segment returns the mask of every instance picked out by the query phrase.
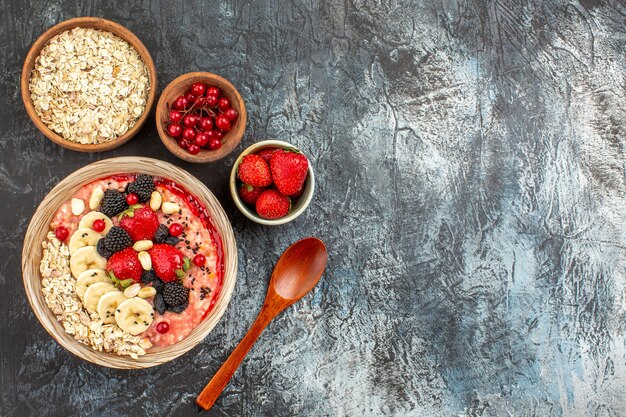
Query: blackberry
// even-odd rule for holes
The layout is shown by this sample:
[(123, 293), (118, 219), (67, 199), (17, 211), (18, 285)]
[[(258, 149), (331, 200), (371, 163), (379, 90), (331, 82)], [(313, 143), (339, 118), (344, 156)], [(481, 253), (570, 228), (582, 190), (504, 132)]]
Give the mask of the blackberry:
[(158, 293), (157, 294), (154, 298), (154, 306), (158, 314), (163, 315), (166, 310), (167, 306), (163, 298), (163, 294)]
[(128, 247), (132, 246), (133, 243), (131, 238), (125, 230), (118, 226), (113, 226), (110, 230), (105, 239), (104, 245), (110, 252), (115, 253), (120, 251)]
[(157, 278), (155, 278), (152, 282), (152, 286), (156, 289), (158, 293), (160, 293), (162, 292), (164, 287), (164, 283), (161, 279)]
[(179, 243), (179, 239), (176, 237), (172, 236), (168, 236), (165, 240), (164, 243), (168, 244), (169, 245), (174, 246)]
[(167, 311), (169, 311), (180, 314), (181, 313), (188, 307), (188, 302), (187, 300), (184, 304), (177, 306), (167, 306)]
[(161, 224), (158, 228), (153, 237), (153, 241), (156, 243), (164, 243), (169, 234), (168, 228), (165, 225)]
[(156, 272), (155, 274), (154, 270), (150, 270), (148, 271), (144, 271), (141, 276), (141, 283), (145, 284), (146, 285), (151, 283), (155, 280), (157, 279)]
[(106, 247), (104, 238), (98, 240), (96, 248), (98, 253), (107, 260), (112, 254), (112, 252)]
[(129, 184), (127, 188), (127, 192), (136, 194), (139, 198), (140, 202), (145, 202), (150, 200), (151, 195), (155, 188), (153, 178), (150, 176), (145, 174), (141, 174), (136, 177), (135, 181)]
[(188, 302), (188, 298), (189, 290), (181, 284), (176, 282), (169, 282), (165, 284), (163, 291), (163, 298), (167, 305), (174, 307), (180, 306)]
[(123, 194), (115, 190), (110, 189), (105, 191), (103, 199), (101, 205), (101, 212), (109, 217), (113, 217), (120, 213), (128, 208), (128, 205), (125, 198)]

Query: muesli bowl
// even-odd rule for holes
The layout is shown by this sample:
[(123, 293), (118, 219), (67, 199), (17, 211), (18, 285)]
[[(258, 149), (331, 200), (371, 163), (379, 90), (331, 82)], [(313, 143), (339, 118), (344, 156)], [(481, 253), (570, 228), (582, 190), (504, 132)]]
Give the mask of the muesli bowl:
[[(33, 43), (24, 61), (20, 83), (22, 99), (27, 113), (37, 128), (52, 141), (66, 148), (82, 152), (99, 152), (115, 149), (134, 137), (145, 123), (155, 103), (158, 86), (156, 68), (149, 52), (137, 36), (123, 26), (105, 19), (93, 17), (78, 17), (61, 22), (47, 30)], [(105, 34), (100, 40), (107, 46), (111, 46), (112, 51), (102, 51), (89, 47), (86, 51), (94, 51), (95, 57), (101, 57), (102, 62), (93, 62), (94, 58), (88, 58), (85, 50), (76, 50), (64, 36), (77, 30), (81, 32), (80, 45), (93, 45), (101, 49), (100, 43), (85, 39), (85, 32)], [(57, 43), (51, 56), (46, 64), (47, 69), (45, 75), (35, 70), (41, 63), (40, 54), (51, 49), (49, 45), (53, 40)], [(62, 78), (62, 74), (68, 75), (69, 62), (77, 62), (77, 67), (71, 78)], [(85, 134), (84, 138), (65, 138), (77, 132), (67, 133), (72, 126)], [(86, 113), (66, 115), (61, 110), (71, 108)], [(31, 87), (31, 79), (36, 71), (40, 75), (39, 80), (42, 84), (34, 83)], [(63, 55), (64, 65), (57, 65), (53, 59), (58, 55)], [(109, 91), (112, 95), (96, 102), (91, 102)], [(67, 98), (49, 92), (67, 92)], [(41, 117), (44, 113), (51, 116), (44, 121)], [(96, 135), (98, 139), (87, 139), (87, 135)], [(52, 103), (58, 101), (60, 108), (54, 108)], [(83, 78), (88, 78), (91, 82), (87, 84)], [(138, 97), (132, 92), (141, 92)], [(71, 51), (63, 51), (64, 46)], [(37, 94), (30, 90), (36, 88)]]
[[(167, 362), (185, 353), (199, 343), (215, 326), (223, 314), (230, 300), (236, 279), (237, 263), (236, 242), (228, 219), (218, 201), (202, 183), (182, 169), (158, 160), (139, 157), (120, 157), (97, 162), (79, 169), (61, 181), (44, 199), (34, 214), (27, 231), (22, 252), (23, 281), (28, 299), (35, 314), (48, 333), (65, 348), (76, 355), (95, 364), (120, 369), (146, 368)], [(146, 231), (144, 225), (136, 224), (147, 217), (140, 214), (142, 209), (152, 216), (153, 199), (126, 207), (120, 216), (111, 216), (102, 231), (96, 221), (87, 221), (96, 214), (104, 215), (111, 206), (107, 185), (111, 187), (111, 195), (127, 190), (127, 194), (140, 194), (129, 185), (138, 181), (139, 176), (154, 178), (154, 192), (160, 195), (160, 207), (153, 212), (158, 214), (159, 231), (162, 225), (169, 231), (159, 240), (155, 232), (151, 248), (135, 247), (147, 242), (134, 234)], [(119, 321), (105, 324), (97, 317), (102, 317), (101, 302), (86, 307), (93, 300), (103, 301), (106, 294), (116, 294), (133, 307), (132, 313), (148, 321), (140, 333), (134, 333)], [(170, 309), (159, 311), (155, 298), (165, 293), (161, 291), (152, 298), (126, 292), (134, 287), (154, 288), (160, 279), (167, 286), (184, 286), (188, 289), (183, 310)], [(148, 266), (141, 259), (139, 281), (125, 283), (117, 269), (116, 257), (132, 251), (147, 251), (152, 259)], [(162, 275), (162, 258), (152, 257), (158, 247), (182, 254), (185, 258), (184, 266), (180, 264), (173, 281)], [(126, 231), (135, 243), (103, 255), (111, 240), (117, 245), (120, 241), (111, 237), (113, 228)], [(61, 290), (54, 288), (53, 295), (69, 305), (50, 305), (50, 281), (64, 279)], [(84, 274), (99, 269), (106, 270), (105, 278), (92, 279), (79, 290)], [(109, 348), (128, 337), (138, 350), (119, 351)], [(61, 266), (48, 265), (56, 244), (57, 252), (68, 255), (60, 261)], [(130, 311), (120, 302), (110, 312), (116, 320)], [(97, 187), (105, 189), (97, 209), (92, 210), (92, 198)], [(55, 235), (60, 221), (68, 230), (62, 243)], [(207, 255), (201, 266), (190, 260), (194, 253)], [(136, 306), (147, 304), (153, 307), (151, 319)], [(85, 323), (62, 319), (72, 315), (75, 309)], [(157, 281), (144, 281), (145, 274), (158, 273)], [(165, 321), (171, 329), (163, 335), (158, 326)], [(173, 232), (172, 223), (183, 224), (182, 232)], [(85, 207), (76, 209), (74, 199), (83, 200)], [(99, 230), (102, 236), (93, 242), (88, 239)], [(106, 340), (110, 334), (117, 335), (117, 341)], [(171, 211), (172, 204), (179, 204), (178, 211)], [(99, 294), (94, 289), (99, 286), (106, 290)], [(85, 220), (93, 230), (84, 230)], [(174, 244), (168, 239), (178, 235)], [(111, 331), (103, 333), (103, 326)]]

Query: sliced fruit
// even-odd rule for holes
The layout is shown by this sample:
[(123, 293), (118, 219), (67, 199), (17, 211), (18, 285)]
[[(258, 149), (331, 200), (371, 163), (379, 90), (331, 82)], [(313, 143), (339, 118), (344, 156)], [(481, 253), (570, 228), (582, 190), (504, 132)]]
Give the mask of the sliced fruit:
[(120, 226), (130, 235), (131, 239), (135, 242), (143, 240), (151, 240), (159, 226), (158, 218), (155, 212), (149, 207), (145, 206), (133, 205), (120, 215)]
[(81, 300), (83, 299), (85, 292), (89, 286), (98, 282), (111, 283), (112, 282), (103, 269), (88, 269), (79, 274), (77, 278), (76, 287), (75, 291)]
[(104, 214), (100, 212), (92, 211), (83, 216), (79, 223), (79, 228), (86, 228), (93, 229), (93, 223), (97, 220), (103, 220), (105, 223), (105, 229), (100, 233), (105, 236), (113, 226), (113, 224), (110, 218)]
[(147, 330), (154, 319), (154, 311), (151, 304), (143, 299), (135, 297), (135, 298), (128, 299), (118, 305), (115, 314), (115, 320), (118, 326), (123, 330), (133, 335), (137, 335)]
[(137, 252), (131, 248), (127, 248), (114, 254), (110, 257), (106, 266), (106, 271), (112, 271), (115, 277), (120, 280), (124, 280), (131, 279), (136, 282), (139, 281), (143, 272), (143, 268), (138, 258)]
[(105, 293), (101, 296), (98, 302), (96, 310), (102, 320), (104, 324), (110, 324), (115, 323), (115, 316), (116, 310), (119, 305), (120, 304), (128, 299), (121, 291), (117, 290)]
[(75, 231), (72, 235), (69, 242), (69, 249), (71, 255), (78, 249), (87, 246), (95, 246), (102, 237), (100, 233), (88, 228), (83, 228)]
[(86, 309), (91, 312), (96, 312), (99, 300), (106, 293), (114, 291), (118, 291), (112, 284), (108, 283), (101, 282), (97, 282), (89, 286), (85, 292), (83, 300)]
[(89, 269), (105, 269), (108, 261), (98, 253), (95, 246), (85, 246), (76, 250), (70, 258), (70, 269), (73, 276), (77, 278), (81, 273)]

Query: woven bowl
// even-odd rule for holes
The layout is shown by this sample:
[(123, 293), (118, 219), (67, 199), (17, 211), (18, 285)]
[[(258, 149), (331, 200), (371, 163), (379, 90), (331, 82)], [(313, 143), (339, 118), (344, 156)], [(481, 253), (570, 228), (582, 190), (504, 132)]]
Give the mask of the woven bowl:
[[(208, 335), (220, 319), (228, 306), (236, 280), (237, 266), (237, 251), (235, 238), (229, 221), (220, 204), (212, 193), (197, 179), (178, 167), (162, 161), (140, 157), (121, 157), (95, 162), (76, 171), (64, 179), (51, 190), (38, 207), (27, 229), (22, 254), (23, 281), (27, 297), (36, 316), (48, 333), (67, 350), (80, 357), (95, 364), (113, 368), (128, 369), (145, 368), (155, 366), (173, 360), (194, 347)], [(223, 286), (219, 297), (210, 313), (187, 337), (180, 342), (164, 348), (153, 347), (143, 356), (136, 360), (126, 356), (118, 356), (113, 353), (98, 352), (87, 346), (77, 342), (71, 335), (67, 334), (45, 302), (41, 289), (41, 278), (39, 266), (42, 255), (41, 243), (46, 239), (50, 223), (58, 207), (67, 200), (85, 183), (117, 173), (142, 173), (164, 177), (176, 181), (201, 200), (211, 215), (214, 225), (222, 237), (224, 268)]]
[[(22, 99), (27, 113), (37, 128), (49, 139), (61, 146), (75, 151), (86, 152), (99, 152), (115, 149), (128, 141), (137, 134), (146, 121), (155, 103), (157, 90), (157, 77), (156, 68), (149, 52), (140, 40), (129, 30), (123, 26), (105, 19), (92, 17), (80, 17), (64, 21), (50, 28), (39, 37), (31, 47), (24, 62), (20, 82)], [(69, 141), (51, 130), (41, 120), (34, 109), (29, 88), (29, 83), (36, 60), (44, 46), (56, 35), (77, 27), (98, 29), (112, 33), (129, 43), (138, 53), (148, 69), (150, 82), (150, 89), (145, 109), (133, 127), (124, 134), (110, 141), (96, 144), (83, 144)]]

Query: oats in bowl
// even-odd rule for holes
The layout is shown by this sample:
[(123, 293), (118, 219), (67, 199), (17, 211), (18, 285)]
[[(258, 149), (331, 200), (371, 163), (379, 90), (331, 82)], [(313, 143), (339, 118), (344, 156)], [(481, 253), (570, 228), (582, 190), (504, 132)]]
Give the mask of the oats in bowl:
[(41, 51), (31, 73), (29, 88), (34, 109), (41, 121), (53, 131), (69, 141), (84, 144), (94, 144), (108, 142), (126, 133), (137, 121), (145, 110), (150, 88), (150, 82), (148, 69), (139, 54), (128, 42), (107, 31), (78, 27), (63, 32), (51, 39)]

